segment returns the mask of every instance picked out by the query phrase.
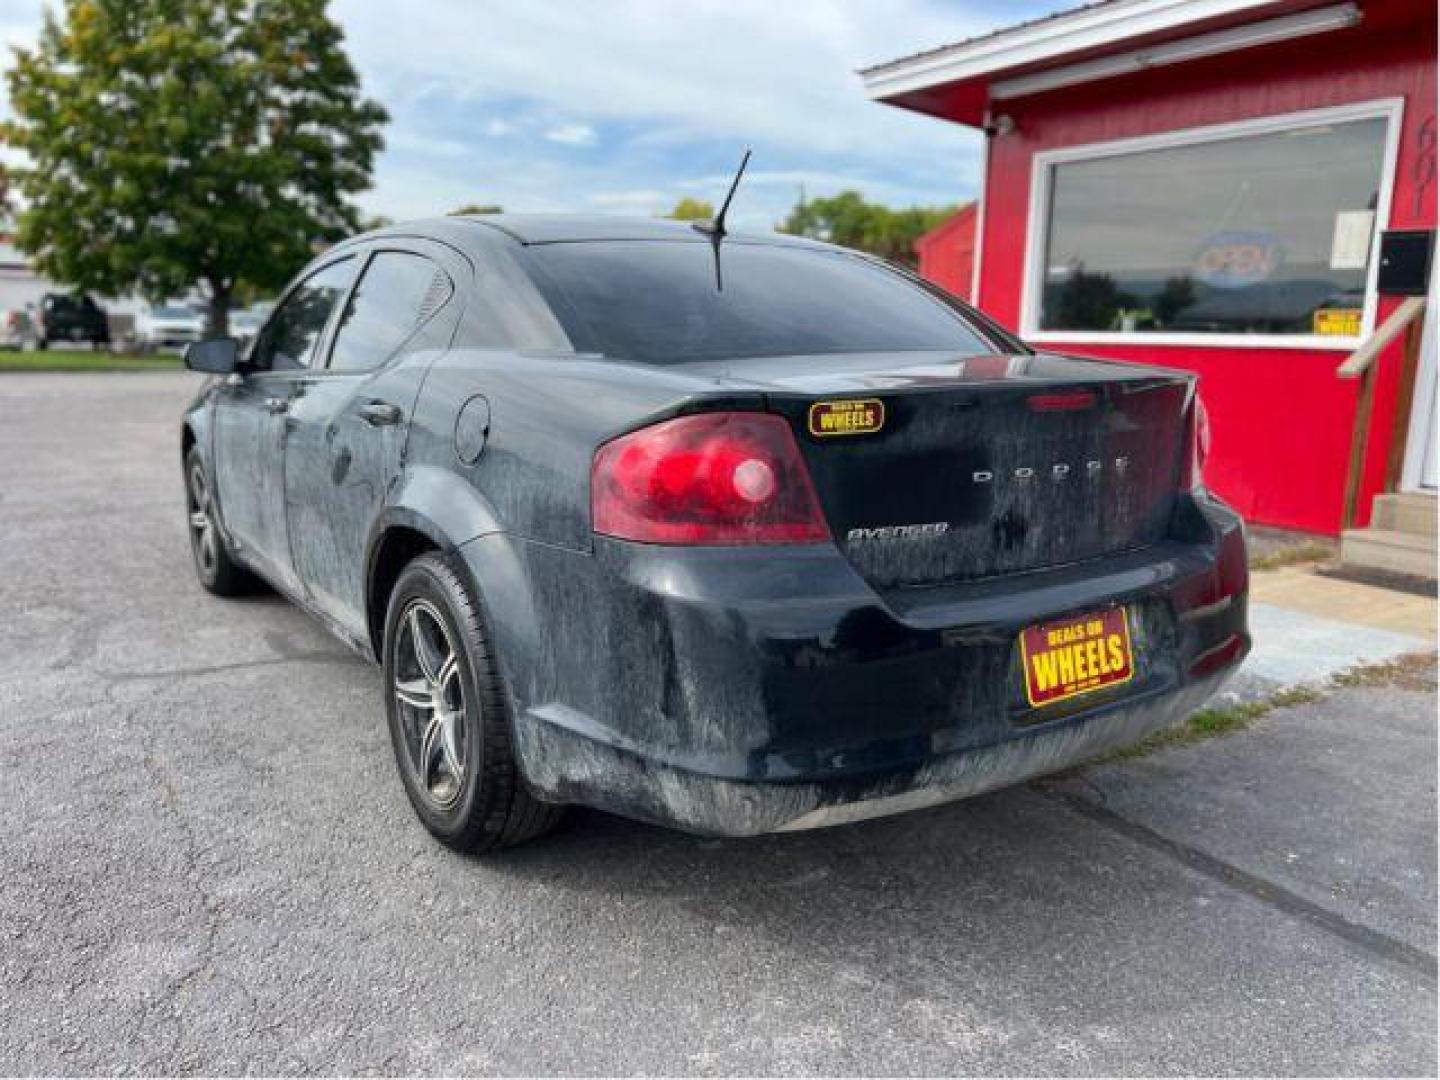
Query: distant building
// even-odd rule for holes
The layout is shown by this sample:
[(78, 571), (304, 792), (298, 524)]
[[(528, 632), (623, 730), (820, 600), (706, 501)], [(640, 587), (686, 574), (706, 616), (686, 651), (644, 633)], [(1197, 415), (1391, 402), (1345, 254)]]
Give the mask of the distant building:
[(24, 253), (15, 247), (12, 237), (0, 233), (0, 311), (25, 308), (29, 303), (37, 305), (44, 293), (56, 291), (58, 287), (35, 271)]
[(971, 294), (973, 270), (977, 204), (971, 202), (940, 224), (917, 239), (914, 246), (919, 261), (918, 267), (920, 274), (958, 296), (968, 299)]

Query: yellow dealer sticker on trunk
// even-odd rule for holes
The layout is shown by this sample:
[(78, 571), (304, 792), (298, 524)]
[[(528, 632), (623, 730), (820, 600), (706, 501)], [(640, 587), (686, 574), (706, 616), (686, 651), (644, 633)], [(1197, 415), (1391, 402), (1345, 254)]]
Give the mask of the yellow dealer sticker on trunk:
[(1322, 309), (1313, 312), (1313, 332), (1318, 335), (1331, 336), (1359, 337), (1361, 328), (1362, 310), (1353, 308), (1335, 309)]
[(865, 434), (878, 432), (885, 422), (885, 410), (883, 402), (878, 399), (854, 399), (850, 400), (817, 402), (810, 406), (808, 417), (808, 429), (812, 435), (822, 437)]

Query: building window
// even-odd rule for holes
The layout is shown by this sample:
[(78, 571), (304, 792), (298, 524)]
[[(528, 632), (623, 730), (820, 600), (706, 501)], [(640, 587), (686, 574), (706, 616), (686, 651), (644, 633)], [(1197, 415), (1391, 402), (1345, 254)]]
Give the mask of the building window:
[(1028, 329), (1041, 335), (1163, 335), (1202, 340), (1230, 336), (1352, 342), (1363, 334), (1372, 308), (1367, 291), (1377, 221), (1385, 208), (1385, 167), (1390, 116), (1372, 114), (1282, 124), (1266, 121), (1085, 150), (1064, 151), (1040, 157), (1043, 232)]

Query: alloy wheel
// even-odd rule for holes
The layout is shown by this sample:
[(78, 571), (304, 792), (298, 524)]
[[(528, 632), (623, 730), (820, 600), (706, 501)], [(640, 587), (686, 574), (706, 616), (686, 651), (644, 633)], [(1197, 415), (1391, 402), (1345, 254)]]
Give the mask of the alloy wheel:
[(440, 611), (425, 599), (412, 599), (396, 625), (393, 660), (394, 692), (411, 767), (421, 789), (438, 810), (453, 808), (463, 792), (466, 770), (466, 701), (457, 652)]
[(218, 539), (212, 513), (211, 489), (203, 466), (199, 461), (194, 461), (189, 472), (189, 521), (194, 552), (202, 570), (207, 577), (214, 574), (218, 557)]

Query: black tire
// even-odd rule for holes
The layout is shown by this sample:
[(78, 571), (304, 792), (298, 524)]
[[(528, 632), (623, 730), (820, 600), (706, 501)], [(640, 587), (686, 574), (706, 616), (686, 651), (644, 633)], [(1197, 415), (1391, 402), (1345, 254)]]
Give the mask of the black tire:
[(201, 585), (214, 595), (225, 597), (247, 595), (258, 591), (261, 585), (259, 579), (232, 558), (214, 516), (213, 482), (198, 448), (192, 446), (184, 457), (187, 516), (187, 526), (196, 573)]
[[(384, 682), (387, 715), (396, 762), (406, 793), (423, 824), (439, 841), (456, 850), (478, 853), (519, 844), (552, 830), (562, 819), (565, 807), (542, 802), (529, 793), (514, 757), (508, 702), (493, 662), (478, 604), (456, 570), (437, 552), (416, 557), (402, 572), (389, 598), (384, 635)], [(458, 765), (458, 779), (449, 763)]]

